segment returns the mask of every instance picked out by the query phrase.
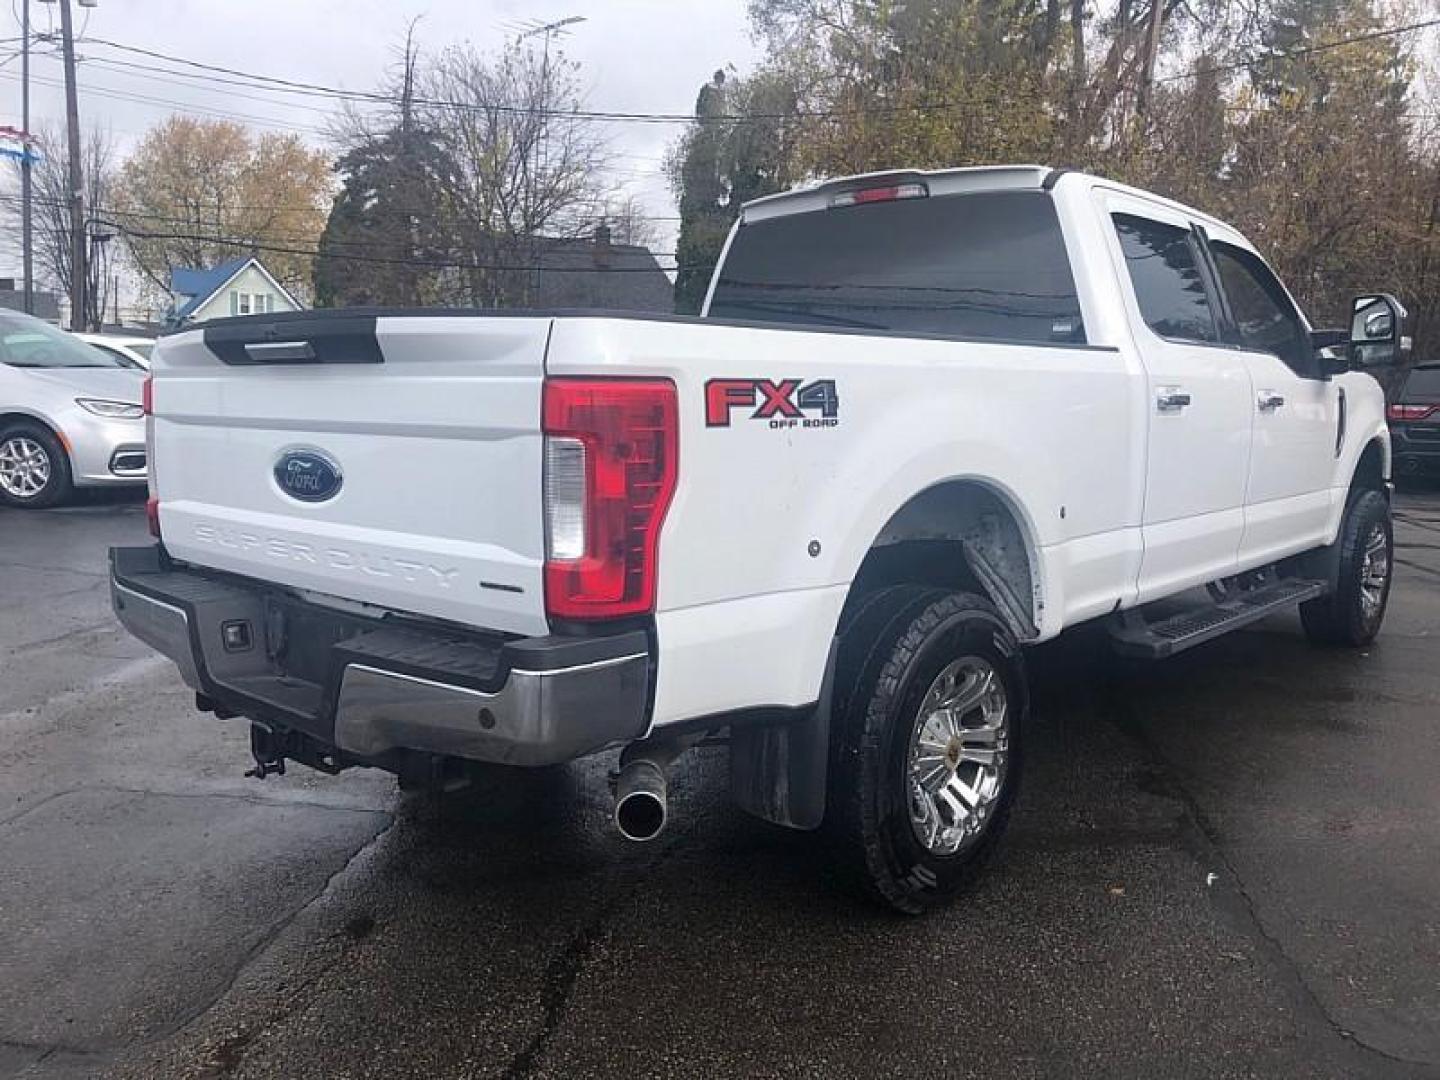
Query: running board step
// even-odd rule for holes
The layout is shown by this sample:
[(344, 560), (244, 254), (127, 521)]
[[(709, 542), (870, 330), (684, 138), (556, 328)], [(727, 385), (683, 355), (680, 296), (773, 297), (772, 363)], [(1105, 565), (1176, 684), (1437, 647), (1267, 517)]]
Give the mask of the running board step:
[(1111, 637), (1117, 651), (1124, 655), (1147, 659), (1162, 659), (1216, 638), (1280, 611), (1324, 594), (1327, 586), (1320, 580), (1288, 579), (1261, 588), (1241, 593), (1233, 599), (1199, 605), (1155, 622), (1147, 622), (1139, 613), (1125, 612), (1111, 626)]

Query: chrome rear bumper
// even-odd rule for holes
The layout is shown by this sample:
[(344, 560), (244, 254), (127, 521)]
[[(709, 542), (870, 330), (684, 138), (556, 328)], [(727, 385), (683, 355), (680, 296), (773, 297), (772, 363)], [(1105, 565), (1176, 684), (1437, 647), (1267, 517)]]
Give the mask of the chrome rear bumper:
[(340, 764), (371, 764), (392, 769), (405, 754), (419, 753), (518, 765), (561, 763), (644, 735), (647, 728), (652, 668), (648, 633), (637, 629), (600, 637), (513, 639), (355, 615), (301, 599), (258, 582), (170, 565), (156, 547), (111, 549), (111, 591), (116, 614), (129, 631), (175, 662), (183, 679), (217, 711), (247, 716), (274, 729), (300, 731), (335, 754)]

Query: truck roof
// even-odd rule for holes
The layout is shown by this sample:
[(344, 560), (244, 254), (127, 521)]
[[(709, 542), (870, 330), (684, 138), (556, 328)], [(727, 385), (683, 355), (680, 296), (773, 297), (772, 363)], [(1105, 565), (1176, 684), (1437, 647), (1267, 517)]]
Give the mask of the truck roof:
[(827, 208), (833, 194), (851, 189), (911, 182), (924, 182), (933, 195), (947, 195), (989, 190), (1040, 189), (1054, 169), (1039, 165), (998, 165), (991, 166), (928, 170), (911, 169), (889, 170), (840, 177), (752, 200), (742, 206), (741, 220), (749, 222), (777, 216)]
[(1233, 232), (1234, 228), (1198, 209), (1146, 190), (1135, 188), (1103, 177), (1068, 169), (1034, 164), (1015, 164), (930, 170), (914, 169), (887, 170), (839, 177), (749, 201), (742, 206), (741, 222), (749, 222), (827, 208), (834, 194), (859, 188), (923, 181), (932, 196), (1000, 190), (1048, 190), (1065, 178), (1098, 184), (1165, 205), (1209, 226)]

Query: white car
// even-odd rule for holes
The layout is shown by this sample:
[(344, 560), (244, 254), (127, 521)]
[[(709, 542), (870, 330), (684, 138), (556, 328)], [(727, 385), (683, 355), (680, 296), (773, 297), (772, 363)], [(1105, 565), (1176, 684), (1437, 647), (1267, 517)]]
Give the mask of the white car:
[[(1096, 620), (1127, 653), (1160, 659), (1297, 604), (1311, 639), (1362, 647), (1379, 633), (1391, 584), (1390, 447), (1381, 388), (1365, 368), (1400, 360), (1404, 311), (1385, 295), (1359, 298), (1350, 330), (1314, 331), (1254, 247), (1237, 230), (1202, 212), (1095, 176), (1029, 166), (857, 176), (747, 204), (731, 234), (701, 318), (526, 312), (311, 313), (230, 319), (165, 337), (154, 353), (152, 519), (158, 545), (112, 551), (112, 600), (124, 625), (175, 660), (205, 711), (250, 717), (256, 775), (282, 772), (287, 759), (323, 770), (378, 766), (416, 784), (453, 782), (467, 759), (534, 767), (623, 746), (613, 814), (623, 835), (648, 840), (665, 825), (667, 766), (701, 737), (728, 732), (732, 795), (745, 810), (792, 828), (829, 827), (853, 876), (894, 909), (915, 913), (951, 896), (1004, 829), (1024, 752), (1027, 647)], [(1323, 351), (1346, 343), (1343, 364)]]
[(31, 508), (49, 507), (67, 500), (75, 487), (145, 484), (148, 472), (142, 404), (144, 373), (48, 324), (18, 312), (0, 310), (0, 505)]
[(145, 371), (149, 370), (151, 353), (156, 339), (138, 336), (81, 332), (76, 332), (75, 336), (91, 345), (116, 357), (129, 366)]

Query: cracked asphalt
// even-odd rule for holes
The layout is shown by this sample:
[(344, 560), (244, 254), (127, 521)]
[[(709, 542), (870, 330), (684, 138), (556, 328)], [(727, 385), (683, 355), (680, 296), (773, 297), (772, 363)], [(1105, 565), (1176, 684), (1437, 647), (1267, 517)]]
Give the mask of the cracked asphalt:
[(818, 842), (747, 818), (727, 804), (724, 749), (694, 750), (677, 768), (674, 826), (656, 845), (627, 847), (608, 828), (607, 757), (536, 773), (493, 772), (463, 796), (399, 796), (388, 776), (358, 772), (249, 780), (246, 726), (198, 715), (172, 668), (122, 633), (109, 613), (103, 555), (109, 544), (146, 542), (141, 504), (112, 496), (44, 514), (0, 511), (0, 1077), (801, 1076), (1440, 1076), (1440, 487), (1400, 495), (1396, 586), (1383, 638), (1365, 653), (1311, 650), (1288, 615), (1157, 666), (1119, 665), (1085, 632), (1031, 654), (1037, 694), (1023, 795), (1001, 857), (954, 907), (921, 920), (897, 920), (832, 889)]

